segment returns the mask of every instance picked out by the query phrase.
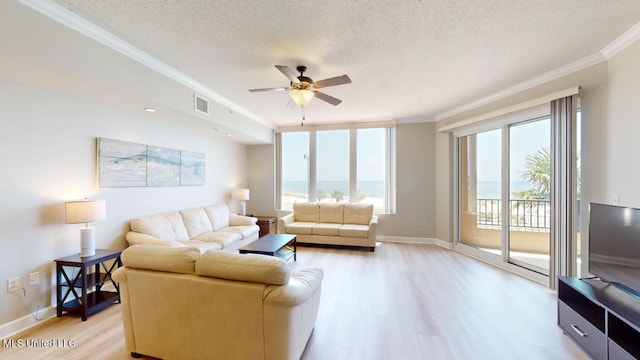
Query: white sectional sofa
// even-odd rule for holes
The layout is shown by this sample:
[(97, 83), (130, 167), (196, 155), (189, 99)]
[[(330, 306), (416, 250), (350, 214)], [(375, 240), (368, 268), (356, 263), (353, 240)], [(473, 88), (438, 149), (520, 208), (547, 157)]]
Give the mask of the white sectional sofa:
[(135, 358), (144, 355), (165, 359), (274, 359), (293, 360), (301, 357), (315, 324), (319, 307), (323, 270), (318, 268), (292, 272), (284, 260), (274, 257), (251, 254), (244, 255), (219, 251), (208, 251), (202, 254), (196, 249), (188, 247), (175, 248), (151, 245), (134, 245), (124, 250), (121, 257), (123, 264), (113, 275), (113, 279), (119, 283), (122, 303), (122, 318), (127, 349)]
[(129, 245), (141, 244), (152, 245), (161, 245), (173, 247), (183, 247), (187, 246), (197, 248), (202, 252), (209, 250), (217, 250), (234, 251), (258, 238), (259, 227), (256, 223), (258, 218), (237, 215), (230, 212), (226, 205), (212, 205), (207, 206), (140, 217), (130, 221), (131, 230), (125, 235)]
[(295, 203), (293, 207), (293, 213), (287, 215), (278, 219), (278, 233), (297, 234), (297, 243), (304, 243), (351, 246), (366, 247), (371, 251), (375, 251), (378, 218), (373, 213), (373, 205), (369, 204), (306, 203)]

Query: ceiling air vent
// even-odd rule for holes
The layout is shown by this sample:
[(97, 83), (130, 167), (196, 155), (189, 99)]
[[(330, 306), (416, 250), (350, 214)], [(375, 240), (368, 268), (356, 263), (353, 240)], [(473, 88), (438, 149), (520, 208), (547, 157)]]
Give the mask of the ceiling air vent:
[(194, 106), (195, 111), (205, 114), (209, 114), (209, 101), (206, 99), (202, 97), (195, 93)]

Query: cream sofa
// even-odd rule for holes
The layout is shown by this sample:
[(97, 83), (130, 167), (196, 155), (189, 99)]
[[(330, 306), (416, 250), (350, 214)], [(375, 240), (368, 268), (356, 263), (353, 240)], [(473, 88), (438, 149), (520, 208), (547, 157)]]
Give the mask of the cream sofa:
[(140, 217), (130, 221), (131, 230), (125, 235), (129, 245), (142, 244), (150, 244), (174, 247), (182, 247), (186, 246), (198, 248), (202, 252), (209, 250), (218, 250), (233, 251), (257, 239), (259, 232), (259, 227), (256, 223), (258, 218), (237, 215), (230, 212), (226, 205), (211, 205), (209, 206)]
[(306, 203), (294, 203), (292, 213), (278, 219), (278, 232), (283, 233), (296, 234), (298, 243), (305, 243), (367, 247), (370, 251), (374, 251), (376, 246), (377, 216), (373, 216), (373, 205), (369, 204)]
[(202, 254), (198, 249), (187, 247), (177, 248), (153, 245), (135, 245), (123, 250), (121, 257), (123, 264), (112, 276), (119, 283), (122, 305), (122, 315), (127, 349), (135, 358), (144, 355), (165, 359), (300, 359), (314, 326), (319, 306), (323, 269), (309, 269), (291, 273), (288, 264), (279, 258), (252, 254), (245, 255), (220, 251), (209, 251)]

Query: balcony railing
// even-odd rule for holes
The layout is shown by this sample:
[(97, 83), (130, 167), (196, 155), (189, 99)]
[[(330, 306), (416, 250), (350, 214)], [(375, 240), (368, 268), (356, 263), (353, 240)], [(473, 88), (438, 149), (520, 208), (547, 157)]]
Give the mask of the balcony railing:
[[(551, 217), (549, 200), (527, 200), (515, 199), (509, 201), (510, 217), (510, 226), (514, 227), (538, 229), (550, 229), (550, 221)], [(502, 201), (498, 199), (477, 199), (477, 222), (480, 225), (495, 226), (501, 226)]]

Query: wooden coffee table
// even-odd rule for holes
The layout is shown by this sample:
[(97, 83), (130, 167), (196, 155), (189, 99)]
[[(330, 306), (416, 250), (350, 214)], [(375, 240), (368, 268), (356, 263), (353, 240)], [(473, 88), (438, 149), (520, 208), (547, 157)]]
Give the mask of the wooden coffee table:
[(274, 256), (287, 260), (293, 256), (295, 262), (296, 260), (296, 254), (297, 248), (296, 235), (288, 234), (268, 234), (245, 246), (240, 248), (239, 251), (242, 254), (247, 254), (251, 253), (256, 254), (260, 254)]

